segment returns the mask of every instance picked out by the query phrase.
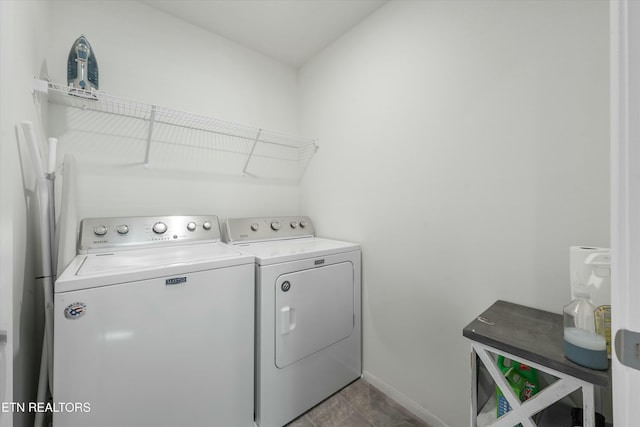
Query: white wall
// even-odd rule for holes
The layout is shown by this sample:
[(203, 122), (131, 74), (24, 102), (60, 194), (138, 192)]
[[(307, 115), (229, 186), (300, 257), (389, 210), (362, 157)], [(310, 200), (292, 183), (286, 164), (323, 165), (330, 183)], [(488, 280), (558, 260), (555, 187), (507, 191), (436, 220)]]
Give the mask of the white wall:
[[(55, 82), (66, 84), (66, 62), (71, 45), (80, 34), (85, 34), (95, 51), (100, 71), (100, 90), (115, 96), (293, 134), (297, 133), (297, 75), (295, 70), (228, 40), (176, 19), (143, 3), (132, 2), (93, 1), (80, 8), (77, 1), (54, 1), (52, 5), (52, 34), (48, 58), (49, 74)], [(80, 217), (175, 214), (216, 214), (220, 217), (285, 214), (300, 211), (297, 184), (268, 182), (219, 174), (219, 168), (225, 161), (224, 155), (198, 150), (163, 150), (160, 144), (152, 145), (151, 168), (143, 167), (145, 133), (141, 122), (129, 121), (51, 106), (50, 135), (60, 138), (59, 159), (67, 152), (74, 152), (78, 161), (78, 208)]]
[[(0, 4), (0, 94), (0, 174), (0, 249), (0, 329), (9, 330), (8, 343), (0, 346), (0, 402), (19, 402), (34, 401), (40, 357), (41, 333), (41, 291), (36, 286), (35, 276), (40, 275), (36, 262), (39, 247), (35, 238), (37, 197), (34, 173), (19, 124), (24, 120), (32, 120), (38, 129), (42, 129), (40, 111), (34, 108), (31, 93), (33, 76), (38, 75), (44, 64), (44, 53), (49, 30), (48, 1), (32, 1), (2, 0)], [(0, 412), (0, 427), (33, 425), (32, 414)]]
[(320, 235), (363, 242), (364, 367), (369, 378), (436, 424), (439, 419), (450, 426), (468, 425), (469, 348), (461, 329), (498, 298), (559, 313), (569, 299), (568, 246), (578, 244), (608, 246), (609, 175), (608, 164), (608, 6), (606, 2), (542, 1), (395, 1), (389, 3), (304, 66), (300, 71), (302, 133), (315, 135), (323, 142), (302, 183), (303, 209), (314, 218)]

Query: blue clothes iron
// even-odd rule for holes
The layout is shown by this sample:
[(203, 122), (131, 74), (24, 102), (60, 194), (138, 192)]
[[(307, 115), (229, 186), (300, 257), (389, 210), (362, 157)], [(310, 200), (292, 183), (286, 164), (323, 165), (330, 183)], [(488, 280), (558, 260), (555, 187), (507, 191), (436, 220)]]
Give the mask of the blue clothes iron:
[(71, 48), (68, 58), (67, 67), (67, 82), (72, 91), (77, 93), (77, 90), (91, 92), (92, 89), (98, 90), (99, 85), (99, 74), (97, 61), (94, 52), (85, 36), (81, 35), (74, 43)]

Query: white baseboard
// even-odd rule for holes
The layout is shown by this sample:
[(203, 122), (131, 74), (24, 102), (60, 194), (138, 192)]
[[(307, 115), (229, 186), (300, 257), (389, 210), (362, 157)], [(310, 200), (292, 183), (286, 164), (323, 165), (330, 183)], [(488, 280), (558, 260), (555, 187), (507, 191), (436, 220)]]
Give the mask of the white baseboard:
[(364, 370), (362, 378), (376, 388), (380, 390), (390, 398), (405, 408), (416, 416), (430, 425), (434, 427), (449, 427), (446, 423), (431, 413), (414, 401), (377, 377)]

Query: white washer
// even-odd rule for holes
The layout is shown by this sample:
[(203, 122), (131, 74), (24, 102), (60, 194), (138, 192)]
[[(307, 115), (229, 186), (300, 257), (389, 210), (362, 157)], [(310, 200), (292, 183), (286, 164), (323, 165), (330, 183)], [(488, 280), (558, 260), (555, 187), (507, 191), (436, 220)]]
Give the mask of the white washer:
[(82, 220), (79, 253), (55, 282), (54, 317), (54, 367), (53, 371), (54, 427), (129, 427), (190, 426), (253, 427), (254, 347), (254, 262), (251, 256), (244, 255), (220, 242), (219, 222), (216, 216), (174, 216), (95, 219)]
[(245, 253), (256, 256), (256, 422), (259, 427), (280, 427), (298, 416), (361, 376), (361, 252), (358, 244), (314, 237), (313, 225), (308, 217), (282, 217), (278, 218), (242, 218), (225, 220), (222, 239)]

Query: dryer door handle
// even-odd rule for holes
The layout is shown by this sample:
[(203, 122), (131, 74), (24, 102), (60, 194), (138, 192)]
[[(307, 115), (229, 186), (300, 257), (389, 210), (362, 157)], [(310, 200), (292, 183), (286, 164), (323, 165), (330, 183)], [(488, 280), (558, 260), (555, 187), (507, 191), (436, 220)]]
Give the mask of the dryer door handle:
[(290, 333), (296, 326), (296, 309), (289, 306), (285, 306), (280, 309), (280, 313), (281, 333), (283, 335)]

